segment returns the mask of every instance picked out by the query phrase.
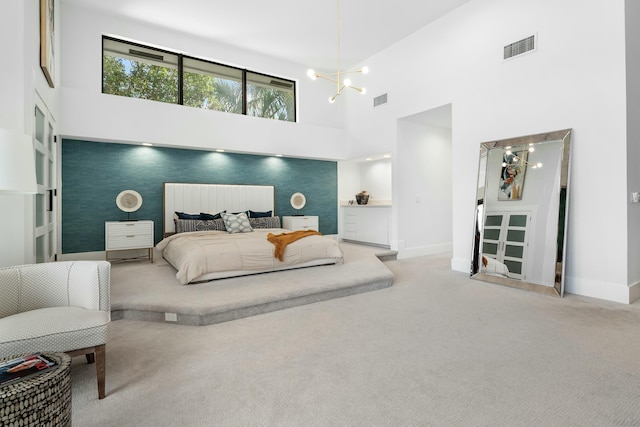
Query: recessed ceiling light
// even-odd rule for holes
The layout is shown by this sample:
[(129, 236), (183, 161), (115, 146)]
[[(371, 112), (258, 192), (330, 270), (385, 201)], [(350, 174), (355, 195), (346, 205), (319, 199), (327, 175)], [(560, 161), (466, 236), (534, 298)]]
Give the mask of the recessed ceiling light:
[(371, 159), (373, 158), (367, 158), (364, 160), (369, 161), (373, 160)]
[(222, 149), (217, 149), (214, 151), (219, 152), (223, 152), (226, 150)]
[(390, 154), (386, 154), (382, 157), (386, 158), (390, 158), (392, 156)]
[(142, 143), (143, 146), (153, 146), (153, 144), (145, 142), (146, 143)]
[(283, 157), (283, 155), (281, 154), (276, 154), (275, 157)]

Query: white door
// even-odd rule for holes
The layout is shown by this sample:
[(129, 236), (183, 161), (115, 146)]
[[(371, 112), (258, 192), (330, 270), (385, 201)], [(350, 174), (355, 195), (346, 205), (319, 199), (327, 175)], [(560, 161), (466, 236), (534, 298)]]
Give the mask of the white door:
[(34, 206), (35, 248), (36, 262), (39, 263), (55, 261), (57, 256), (56, 204), (56, 184), (57, 180), (56, 163), (55, 122), (50, 112), (36, 92), (36, 100), (34, 110), (33, 140), (35, 153), (37, 189)]

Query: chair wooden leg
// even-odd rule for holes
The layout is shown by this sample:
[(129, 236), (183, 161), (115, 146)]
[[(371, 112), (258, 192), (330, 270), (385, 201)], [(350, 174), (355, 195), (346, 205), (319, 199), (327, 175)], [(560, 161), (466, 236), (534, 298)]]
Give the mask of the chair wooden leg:
[(85, 356), (88, 364), (91, 364), (95, 362), (95, 353), (91, 352), (93, 353), (87, 353)]
[(106, 363), (106, 345), (95, 346), (96, 373), (97, 377), (99, 399), (103, 399), (105, 396), (105, 385)]

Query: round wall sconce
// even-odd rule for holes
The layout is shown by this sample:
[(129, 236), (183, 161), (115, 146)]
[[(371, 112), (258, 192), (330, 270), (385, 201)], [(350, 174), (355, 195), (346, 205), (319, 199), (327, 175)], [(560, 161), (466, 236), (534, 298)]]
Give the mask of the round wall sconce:
[(130, 213), (137, 211), (141, 207), (142, 203), (142, 199), (141, 195), (137, 192), (133, 190), (124, 190), (117, 195), (116, 200), (116, 204), (120, 210), (127, 213), (127, 221), (137, 221), (130, 219)]
[(292, 207), (298, 211), (304, 207), (306, 203), (306, 198), (302, 193), (298, 192), (295, 192), (291, 197), (290, 202)]

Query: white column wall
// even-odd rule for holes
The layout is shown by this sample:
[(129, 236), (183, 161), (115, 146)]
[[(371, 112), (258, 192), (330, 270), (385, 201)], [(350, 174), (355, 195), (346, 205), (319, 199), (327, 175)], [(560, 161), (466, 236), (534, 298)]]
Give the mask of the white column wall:
[[(603, 148), (609, 153), (626, 153), (625, 59), (624, 0), (596, 0), (585, 2), (578, 0), (472, 0), (439, 20), (367, 60), (371, 70), (366, 82), (370, 97), (349, 97), (346, 120), (351, 145), (348, 157), (358, 157), (369, 153), (390, 152), (394, 154), (394, 190), (409, 184), (399, 171), (412, 162), (412, 153), (401, 153), (397, 146), (397, 119), (452, 102), (452, 154), (455, 164), (452, 180), (453, 204), (453, 269), (469, 272), (479, 142), (573, 127), (572, 180), (569, 213), (566, 291), (621, 302), (629, 301), (627, 242), (627, 179), (625, 162), (607, 161)], [(538, 50), (507, 61), (502, 60), (503, 46), (533, 34), (538, 36)], [(382, 108), (373, 109), (371, 96), (388, 93), (389, 103)], [(394, 227), (392, 239), (402, 239), (401, 232)]]
[[(0, 17), (0, 46), (2, 46), (3, 64), (11, 64), (0, 68), (0, 128), (32, 135), (33, 126), (35, 90), (39, 93), (55, 117), (57, 110), (57, 90), (49, 88), (43, 73), (40, 68), (39, 55), (40, 42), (39, 19), (40, 0), (7, 0), (2, 3)], [(5, 266), (24, 264), (35, 262), (34, 237), (34, 195), (0, 195), (0, 267)], [(56, 52), (59, 52), (59, 39), (56, 34)], [(55, 67), (59, 69), (59, 57)]]
[(628, 172), (628, 230), (629, 284), (633, 285), (630, 301), (640, 298), (640, 243), (640, 204), (630, 204), (631, 197), (630, 192), (640, 192), (640, 166), (637, 162), (640, 158), (640, 105), (640, 62), (640, 2), (634, 1), (625, 1), (626, 13), (626, 65), (627, 101), (627, 155), (626, 153)]

